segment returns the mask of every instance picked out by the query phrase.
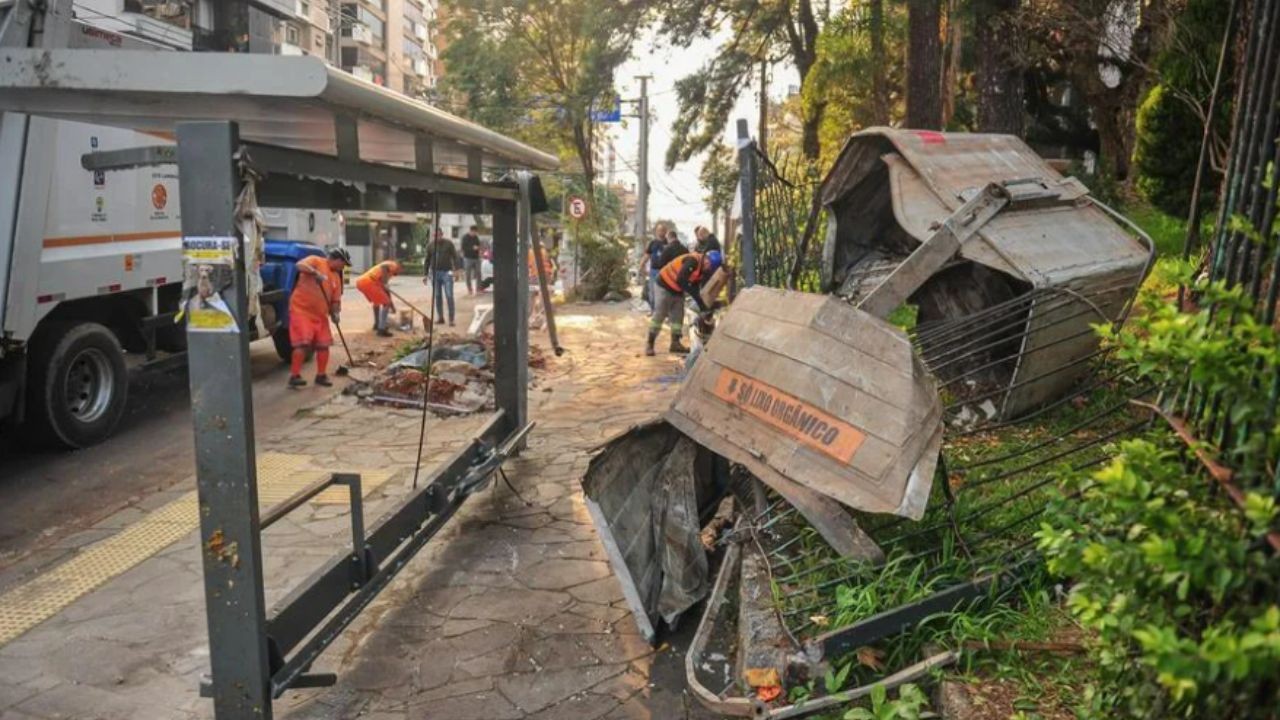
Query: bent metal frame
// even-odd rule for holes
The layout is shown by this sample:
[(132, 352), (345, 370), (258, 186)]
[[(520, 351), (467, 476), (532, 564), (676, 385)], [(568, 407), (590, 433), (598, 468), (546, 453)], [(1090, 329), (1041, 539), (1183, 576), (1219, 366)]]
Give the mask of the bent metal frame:
[[(484, 182), (484, 167), (555, 170), (558, 159), (462, 119), (356, 79), (315, 59), (211, 53), (157, 53), (144, 51), (67, 49), (67, 38), (75, 24), (68, 0), (52, 0), (40, 8), (27, 1), (9, 4), (0, 35), (0, 147), (38, 147), (53, 140), (53, 120), (64, 119), (144, 131), (176, 139), (176, 144), (89, 153), (81, 158), (84, 169), (104, 171), (178, 163), (183, 248), (213, 245), (213, 260), (197, 260), (204, 282), (193, 283), (197, 309), (221, 306), (224, 332), (203, 332), (188, 322), (188, 352), (211, 675), (200, 691), (212, 699), (217, 720), (271, 720), (273, 700), (289, 689), (333, 684), (336, 676), (309, 672), (314, 661), (507, 458), (522, 449), (527, 434), (528, 270), (525, 260), (532, 235), (532, 203), (545, 203), (536, 177), (522, 170), (499, 182)], [(495, 413), (466, 447), (437, 469), (397, 507), (365, 528), (359, 475), (334, 474), (259, 515), (251, 386), (246, 264), (235, 214), (244, 182), (254, 182), (258, 203), (267, 207), (489, 214), (494, 224)], [(340, 551), (268, 613), (264, 596), (261, 531), (329, 486), (347, 486), (352, 502), (351, 548)], [(0, 202), (0, 221), (21, 229), (45, 211), (37, 192), (27, 192), (25, 179), (12, 202)], [(465, 178), (442, 174), (439, 167), (465, 167)], [(367, 142), (373, 162), (361, 160), (361, 141)]]
[[(364, 208), (364, 196), (380, 189), (394, 194), (397, 210), (418, 212), (437, 206), (443, 211), (492, 214), (494, 226), (495, 388), (497, 410), (470, 444), (437, 470), (398, 507), (364, 530), (359, 476), (338, 474), (307, 488), (266, 515), (259, 516), (248, 333), (187, 332), (205, 589), (212, 675), (201, 691), (213, 699), (218, 720), (271, 717), (271, 700), (289, 689), (333, 684), (334, 674), (309, 674), (310, 665), (511, 454), (518, 451), (530, 427), (526, 418), (528, 269), (524, 259), (531, 231), (529, 187), (533, 179), (523, 172), (515, 183), (481, 183), (240, 141), (235, 122), (195, 122), (177, 124), (183, 237), (233, 237), (240, 246), (234, 217), (243, 164), (259, 176), (257, 197), (267, 207)], [(264, 528), (331, 485), (345, 485), (351, 490), (352, 548), (338, 553), (269, 615), (265, 607), (260, 534)], [(247, 327), (244, 253), (235, 253), (233, 280), (220, 295), (241, 328)], [(332, 199), (317, 206), (321, 192)]]

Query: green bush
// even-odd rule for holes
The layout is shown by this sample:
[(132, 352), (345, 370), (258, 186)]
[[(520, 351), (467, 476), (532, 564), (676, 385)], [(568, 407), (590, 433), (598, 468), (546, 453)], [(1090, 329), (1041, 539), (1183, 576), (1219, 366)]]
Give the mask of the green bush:
[[(1157, 84), (1150, 92), (1140, 107), (1137, 115), (1134, 166), (1137, 172), (1137, 190), (1145, 200), (1167, 213), (1184, 218), (1188, 216), (1198, 160), (1203, 126), (1195, 114), (1166, 87)], [(1205, 177), (1201, 203), (1202, 210), (1211, 207), (1217, 182), (1214, 176)]]
[(578, 240), (580, 244), (578, 282), (575, 299), (594, 301), (599, 301), (613, 291), (627, 297), (629, 282), (627, 244), (624, 239), (611, 236), (594, 236), (583, 233)]
[(1124, 333), (1102, 332), (1119, 359), (1157, 387), (1176, 387), (1188, 381), (1219, 399), (1233, 424), (1234, 449), (1223, 458), (1238, 469), (1233, 479), (1244, 495), (1242, 511), (1203, 472), (1189, 471), (1199, 464), (1164, 427), (1152, 432), (1152, 439), (1129, 441), (1107, 467), (1077, 481), (1077, 496), (1057, 502), (1037, 536), (1051, 572), (1073, 583), (1066, 605), (1092, 635), (1092, 653), (1097, 673), (1091, 717), (1272, 719), (1280, 695), (1280, 559), (1267, 551), (1266, 534), (1276, 526), (1276, 504), (1269, 478), (1280, 453), (1280, 432), (1270, 415), (1266, 388), (1280, 370), (1280, 337), (1275, 329), (1252, 320), (1251, 299), (1240, 290), (1204, 283), (1194, 289), (1204, 309), (1186, 314), (1159, 298), (1147, 294)]

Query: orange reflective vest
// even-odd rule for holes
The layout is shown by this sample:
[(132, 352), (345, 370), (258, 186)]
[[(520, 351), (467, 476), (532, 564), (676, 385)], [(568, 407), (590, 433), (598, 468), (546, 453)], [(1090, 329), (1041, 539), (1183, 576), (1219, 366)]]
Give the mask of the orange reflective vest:
[(696, 263), (688, 277), (690, 284), (696, 286), (701, 282), (703, 271), (703, 257), (701, 253), (692, 252), (680, 256), (663, 267), (659, 273), (659, 279), (667, 290), (676, 293), (682, 293), (683, 289), (679, 281), (679, 275), (689, 262)]
[(390, 305), (390, 299), (386, 290), (386, 286), (392, 276), (400, 274), (400, 264), (394, 261), (385, 261), (374, 266), (360, 276), (356, 282), (356, 287), (372, 303), (376, 305)]

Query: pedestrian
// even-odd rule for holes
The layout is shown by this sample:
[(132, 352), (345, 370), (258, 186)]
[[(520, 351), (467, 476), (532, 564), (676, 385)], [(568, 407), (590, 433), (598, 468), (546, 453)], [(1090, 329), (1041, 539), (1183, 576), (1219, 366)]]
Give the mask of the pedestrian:
[(388, 315), (397, 312), (389, 291), (389, 285), (391, 278), (400, 274), (402, 269), (397, 261), (385, 261), (375, 265), (357, 279), (356, 287), (372, 305), (374, 314), (374, 331), (378, 336), (387, 337), (392, 336), (388, 326)]
[(641, 278), (648, 277), (642, 293), (651, 310), (654, 308), (653, 289), (658, 273), (662, 267), (661, 261), (662, 253), (666, 246), (666, 225), (660, 222), (655, 225), (654, 239), (649, 242), (645, 249), (640, 266), (640, 274)]
[(328, 248), (325, 256), (309, 256), (297, 262), (296, 267), (299, 272), (290, 298), (289, 315), (289, 331), (292, 348), (289, 388), (298, 388), (306, 385), (300, 374), (308, 351), (314, 351), (316, 362), (315, 384), (327, 387), (333, 385), (326, 373), (332, 342), (332, 334), (328, 322), (339, 323), (341, 304), (343, 269), (351, 264), (351, 257), (345, 249), (338, 247)]
[(649, 356), (655, 355), (655, 342), (665, 320), (670, 324), (671, 340), (669, 352), (687, 355), (690, 349), (681, 343), (683, 332), (684, 296), (689, 295), (695, 302), (701, 315), (708, 317), (711, 310), (704, 302), (701, 296), (701, 286), (713, 276), (722, 263), (722, 255), (718, 250), (704, 254), (687, 252), (661, 268), (654, 290), (654, 306), (647, 338), (645, 354)]
[(478, 235), (478, 226), (472, 225), (468, 233), (461, 238), (461, 246), (463, 261), (465, 282), (467, 287), (468, 295), (473, 295), (480, 290), (481, 274), (481, 241)]
[(704, 254), (713, 250), (722, 252), (722, 247), (717, 237), (707, 228), (703, 226), (698, 226), (695, 230), (695, 235), (697, 239), (694, 251)]
[(667, 232), (667, 241), (660, 255), (658, 269), (660, 270), (664, 268), (677, 258), (689, 252), (689, 250), (679, 238), (678, 234), (674, 228), (669, 228)]
[(455, 326), (456, 309), (453, 289), (454, 283), (454, 271), (460, 266), (457, 250), (453, 242), (445, 238), (442, 232), (436, 229), (434, 242), (429, 246), (425, 262), (431, 282), (437, 317), (443, 319), (445, 315), (445, 304), (447, 299), (448, 326)]

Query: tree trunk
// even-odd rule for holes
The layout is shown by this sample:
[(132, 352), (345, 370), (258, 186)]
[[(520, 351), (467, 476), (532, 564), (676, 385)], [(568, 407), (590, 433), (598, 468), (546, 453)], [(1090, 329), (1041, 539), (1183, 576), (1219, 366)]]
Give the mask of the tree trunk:
[(946, 41), (942, 82), (942, 124), (945, 128), (954, 117), (956, 93), (959, 85), (959, 76), (963, 55), (963, 28), (960, 15), (960, 0), (950, 0), (946, 16)]
[(1021, 136), (1024, 130), (1024, 82), (1019, 49), (1019, 34), (1013, 20), (1013, 14), (1017, 9), (1019, 0), (979, 0), (975, 5), (975, 41), (978, 49), (976, 85), (978, 92), (977, 115), (979, 132), (1007, 133)]
[(941, 130), (942, 105), (941, 98), (941, 82), (942, 58), (940, 36), (941, 0), (908, 0), (909, 20), (907, 114), (908, 128)]
[(595, 196), (594, 191), (595, 171), (593, 155), (593, 134), (590, 120), (575, 122), (573, 130), (574, 140), (574, 146), (582, 166), (587, 203), (594, 203)]
[(889, 124), (889, 109), (887, 85), (887, 61), (885, 56), (883, 0), (870, 0), (870, 26), (873, 66), (872, 70), (873, 96), (873, 123), (884, 126)]

